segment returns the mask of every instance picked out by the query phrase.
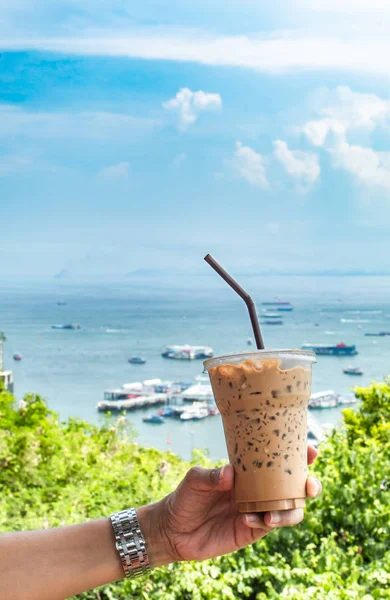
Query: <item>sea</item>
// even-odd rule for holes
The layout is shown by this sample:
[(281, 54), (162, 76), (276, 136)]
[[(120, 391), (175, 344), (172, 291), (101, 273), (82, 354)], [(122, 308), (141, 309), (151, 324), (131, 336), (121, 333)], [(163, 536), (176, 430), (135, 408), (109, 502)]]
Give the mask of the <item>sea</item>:
[[(254, 349), (254, 341), (245, 303), (213, 273), (211, 276), (187, 276), (128, 279), (118, 282), (86, 283), (58, 280), (47, 282), (2, 282), (0, 296), (0, 330), (8, 336), (4, 346), (4, 364), (14, 372), (16, 398), (21, 399), (28, 392), (40, 394), (63, 421), (73, 416), (97, 424), (106, 419), (95, 409), (106, 389), (117, 388), (126, 383), (155, 378), (189, 382), (202, 373), (202, 363), (198, 361), (178, 361), (165, 359), (160, 355), (167, 344), (211, 345), (216, 355)], [(258, 313), (262, 311), (262, 302), (287, 301), (293, 305), (293, 313), (281, 313), (283, 325), (261, 325), (266, 347), (274, 349), (299, 348), (303, 343), (356, 344), (359, 355), (352, 357), (319, 356), (313, 372), (313, 391), (332, 390), (341, 394), (350, 393), (354, 385), (365, 386), (374, 380), (381, 381), (390, 373), (390, 337), (365, 337), (366, 332), (390, 331), (390, 276), (245, 276), (240, 281), (256, 302)], [(153, 408), (130, 413), (127, 417), (139, 444), (172, 451), (188, 460), (195, 449), (202, 449), (214, 460), (224, 459), (227, 455), (220, 416), (201, 421), (183, 422), (167, 419), (163, 425), (143, 424), (142, 417), (157, 411)], [(325, 409), (312, 413), (325, 426), (340, 424), (341, 409)], [(359, 366), (365, 374), (361, 378), (344, 375), (342, 370), (348, 365)], [(81, 330), (54, 330), (52, 324), (79, 323)], [(136, 353), (147, 359), (144, 365), (128, 364), (128, 358)], [(22, 362), (13, 362), (14, 352), (23, 355)], [(248, 347), (247, 340), (252, 339), (253, 345)]]

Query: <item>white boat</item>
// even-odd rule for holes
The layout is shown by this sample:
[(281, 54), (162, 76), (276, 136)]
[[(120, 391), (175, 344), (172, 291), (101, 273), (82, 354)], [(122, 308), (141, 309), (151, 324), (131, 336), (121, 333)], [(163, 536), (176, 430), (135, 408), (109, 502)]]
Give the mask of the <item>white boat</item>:
[(182, 421), (195, 420), (200, 420), (209, 416), (209, 411), (206, 403), (196, 402), (190, 406), (179, 416)]
[(162, 357), (171, 359), (182, 360), (192, 360), (199, 359), (204, 360), (213, 357), (213, 348), (206, 346), (175, 345), (167, 346), (162, 353)]
[(338, 406), (338, 398), (333, 390), (327, 390), (322, 392), (312, 393), (309, 403), (309, 409), (315, 409), (334, 408)]
[(206, 402), (214, 402), (214, 399), (211, 384), (202, 381), (198, 381), (197, 383), (191, 386), (179, 394), (178, 397), (180, 399), (184, 402), (193, 402), (197, 401)]

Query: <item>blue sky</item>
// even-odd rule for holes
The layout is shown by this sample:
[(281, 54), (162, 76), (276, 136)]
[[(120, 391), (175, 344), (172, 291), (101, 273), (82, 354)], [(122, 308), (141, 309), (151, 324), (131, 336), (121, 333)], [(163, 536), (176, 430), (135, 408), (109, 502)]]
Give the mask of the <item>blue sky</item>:
[(317, 269), (388, 270), (390, 247), (390, 68), (390, 3), (386, 0), (315, 0), (275, 1), (262, 8), (256, 0), (189, 0), (178, 4), (147, 0), (134, 7), (123, 1), (62, 0), (55, 3), (0, 0), (0, 206), (2, 227), (0, 241), (0, 276), (51, 276), (65, 268), (75, 276), (119, 276), (137, 268), (200, 270), (204, 253), (212, 252), (226, 265), (237, 269), (311, 271)]

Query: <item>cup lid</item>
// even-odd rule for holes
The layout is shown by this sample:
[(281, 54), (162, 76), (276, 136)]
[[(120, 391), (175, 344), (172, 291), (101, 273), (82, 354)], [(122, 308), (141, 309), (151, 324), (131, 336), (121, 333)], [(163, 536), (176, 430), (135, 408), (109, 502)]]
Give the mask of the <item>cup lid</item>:
[(246, 360), (264, 360), (276, 358), (283, 359), (295, 359), (313, 364), (317, 362), (315, 352), (307, 350), (293, 349), (286, 349), (282, 350), (259, 350), (247, 352), (231, 354), (215, 357), (214, 357), (203, 362), (205, 372), (211, 368), (225, 364), (235, 364), (240, 363)]

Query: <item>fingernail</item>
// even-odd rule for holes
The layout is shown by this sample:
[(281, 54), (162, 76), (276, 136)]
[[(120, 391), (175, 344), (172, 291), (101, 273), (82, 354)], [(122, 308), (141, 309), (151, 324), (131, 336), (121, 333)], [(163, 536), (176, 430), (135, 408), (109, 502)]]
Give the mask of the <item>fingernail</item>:
[(270, 524), (275, 525), (273, 524), (277, 524), (281, 522), (281, 516), (279, 512), (271, 512), (270, 515)]
[(322, 485), (320, 481), (316, 478), (315, 479), (317, 489), (316, 492), (316, 496), (318, 496), (322, 491)]
[(249, 525), (254, 525), (258, 524), (259, 520), (259, 518), (255, 515), (246, 515), (246, 520)]
[(222, 481), (223, 479), (226, 465), (225, 465), (219, 469), (219, 472), (218, 477), (219, 481)]

